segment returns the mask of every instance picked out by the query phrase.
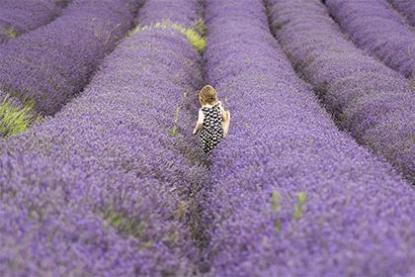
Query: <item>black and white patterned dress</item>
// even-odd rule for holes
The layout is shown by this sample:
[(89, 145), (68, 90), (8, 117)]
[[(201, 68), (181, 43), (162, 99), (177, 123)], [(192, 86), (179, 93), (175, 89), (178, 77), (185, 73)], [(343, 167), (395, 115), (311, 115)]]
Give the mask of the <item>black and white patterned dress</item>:
[(222, 115), (221, 110), (220, 103), (218, 103), (211, 107), (202, 107), (201, 110), (203, 112), (204, 118), (202, 128), (200, 132), (200, 136), (203, 147), (204, 152), (207, 153), (211, 151), (220, 141), (224, 137), (224, 133), (222, 125)]

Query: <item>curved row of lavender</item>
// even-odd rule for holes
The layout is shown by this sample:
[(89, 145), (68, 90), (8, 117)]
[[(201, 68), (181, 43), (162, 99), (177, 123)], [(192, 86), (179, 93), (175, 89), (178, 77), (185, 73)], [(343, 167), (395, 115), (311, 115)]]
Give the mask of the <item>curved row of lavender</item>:
[(415, 100), (409, 84), (405, 78), (371, 57), (366, 55), (343, 36), (336, 23), (331, 19), (325, 6), (317, 0), (294, 0), (290, 1), (270, 0), (270, 11), (272, 19), (272, 27), (280, 43), (297, 70), (309, 82), (313, 85), (325, 105), (334, 115), (340, 126), (350, 132), (353, 137), (361, 144), (366, 146), (379, 155), (384, 157), (411, 180), (415, 182), (415, 145), (413, 139), (415, 132)]
[(35, 108), (37, 112), (48, 115), (53, 115), (68, 101), (86, 85), (98, 65), (106, 54), (113, 50), (117, 43), (125, 34), (132, 25), (134, 15), (136, 11), (130, 0), (106, 0), (102, 1), (90, 0), (75, 0), (67, 7), (62, 15), (50, 24), (24, 35), (8, 43), (0, 48), (0, 88), (18, 97), (23, 101), (31, 100), (35, 102)]
[[(152, 17), (147, 17), (146, 14), (141, 15), (145, 17), (144, 21), (140, 20), (140, 25), (150, 25), (158, 22), (162, 22), (168, 19), (170, 21), (175, 23), (182, 24), (185, 26), (190, 27), (201, 18), (201, 10), (198, 6), (200, 1), (190, 1), (184, 5), (182, 0), (178, 1), (150, 1), (147, 5), (151, 8), (151, 12), (156, 11), (164, 16), (160, 16), (158, 21), (151, 20)], [(190, 13), (193, 15), (189, 17)]]
[[(48, 118), (40, 125), (19, 136), (13, 137), (0, 145), (0, 247), (0, 276), (184, 276), (193, 270), (187, 256), (195, 256), (196, 250), (191, 244), (191, 231), (188, 223), (192, 210), (189, 196), (193, 185), (204, 181), (207, 175), (205, 167), (191, 162), (200, 160), (197, 152), (189, 151), (190, 117), (182, 113), (175, 119), (177, 108), (185, 109), (189, 101), (196, 102), (196, 95), (191, 94), (200, 84), (200, 56), (183, 35), (176, 31), (155, 29), (135, 33), (121, 43), (105, 61), (82, 95), (71, 102), (52, 118)], [(152, 3), (165, 0), (147, 0), (141, 11), (142, 22), (159, 21), (168, 15), (152, 9)], [(196, 6), (197, 0), (180, 0), (178, 6)], [(190, 10), (186, 17), (191, 22), (196, 11)], [(177, 130), (173, 137), (170, 131), (175, 125)]]
[(394, 10), (386, 0), (370, 0), (360, 1), (338, 0), (327, 0), (326, 4), (331, 14), (357, 45), (382, 61), (387, 65), (407, 77), (415, 77), (415, 31), (398, 12)]
[(0, 43), (5, 42), (12, 38), (14, 38), (21, 34), (35, 29), (50, 22), (61, 13), (61, 5), (53, 0), (0, 0)]
[(402, 14), (405, 16), (410, 24), (415, 27), (415, 2), (412, 0), (388, 0), (391, 5), (395, 8)]
[(353, 139), (337, 130), (329, 115), (320, 107), (316, 98), (308, 87), (299, 80), (269, 30), (263, 2), (258, 0), (240, 1), (207, 0), (206, 4), (207, 46), (205, 59), (207, 79), (226, 98), (233, 116), (230, 134), (212, 154), (212, 186), (206, 189), (207, 198), (203, 204), (206, 214), (205, 218), (211, 240), (208, 250), (215, 276), (408, 276), (415, 273), (415, 225), (414, 204), (415, 192), (399, 178), (389, 164), (381, 162), (355, 143)]

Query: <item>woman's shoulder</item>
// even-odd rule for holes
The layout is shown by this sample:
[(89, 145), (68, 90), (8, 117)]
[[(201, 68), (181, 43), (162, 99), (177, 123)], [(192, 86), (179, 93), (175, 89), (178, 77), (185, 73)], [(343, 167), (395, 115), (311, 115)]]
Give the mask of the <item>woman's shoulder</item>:
[(208, 112), (211, 110), (211, 107), (207, 105), (204, 105), (200, 107), (199, 112), (199, 113)]
[(221, 101), (217, 101), (217, 102), (214, 106), (218, 108), (222, 111), (224, 110), (224, 107)]
[(200, 109), (210, 109), (219, 107), (222, 108), (223, 106), (221, 101), (217, 101), (214, 103), (210, 104), (206, 104), (202, 105)]

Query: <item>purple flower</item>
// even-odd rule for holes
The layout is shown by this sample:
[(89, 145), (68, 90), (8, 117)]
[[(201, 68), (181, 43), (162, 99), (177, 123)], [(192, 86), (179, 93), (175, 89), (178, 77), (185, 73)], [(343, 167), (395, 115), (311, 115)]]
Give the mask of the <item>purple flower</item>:
[(0, 43), (5, 42), (20, 35), (20, 34), (28, 32), (48, 23), (60, 14), (61, 10), (65, 3), (61, 2), (56, 2), (53, 0), (0, 0)]
[[(333, 115), (336, 121), (341, 128), (348, 132), (360, 143), (386, 159), (407, 177), (411, 182), (415, 182), (415, 144), (413, 140), (415, 132), (415, 99), (409, 83), (402, 77), (378, 61), (365, 54), (354, 46), (340, 31), (338, 26), (331, 18), (325, 6), (318, 1), (311, 1), (297, 0), (288, 2), (284, 1), (272, 0), (270, 4), (270, 11), (272, 19), (272, 26), (278, 40), (299, 73), (309, 82), (313, 85), (323, 103)], [(350, 5), (357, 1), (350, 1), (343, 5)], [(300, 8), (306, 5), (306, 9)]]
[(406, 22), (404, 18), (396, 11), (392, 7), (387, 0), (371, 0), (359, 1), (337, 0), (327, 0), (326, 4), (331, 14), (334, 18), (357, 45), (382, 61), (387, 65), (407, 77), (413, 77), (415, 66), (415, 37), (411, 27)]
[[(192, 227), (189, 223), (195, 212), (194, 204), (189, 196), (197, 185), (207, 182), (207, 169), (202, 163), (202, 154), (191, 135), (191, 125), (197, 112), (195, 91), (201, 84), (200, 56), (183, 34), (176, 31), (155, 29), (134, 33), (123, 41), (106, 59), (83, 93), (65, 106), (53, 117), (49, 117), (25, 133), (0, 143), (0, 215), (4, 217), (0, 224), (0, 275), (82, 275), (105, 276), (188, 276), (195, 268), (190, 261), (199, 255), (192, 242)], [(149, 0), (142, 8), (142, 21), (160, 22), (170, 14), (152, 12), (152, 3), (161, 1)], [(195, 10), (190, 10), (184, 19), (189, 22), (196, 17)], [(197, 1), (182, 0), (178, 6), (195, 5)], [(178, 120), (173, 120), (177, 107), (181, 107)], [(169, 132), (175, 123), (177, 131), (174, 137)]]
[(406, 17), (409, 23), (413, 26), (415, 26), (415, 2), (414, 2), (411, 0), (388, 0), (394, 8), (395, 8)]
[[(387, 163), (380, 161), (343, 132), (339, 132), (331, 118), (319, 104), (310, 87), (300, 80), (269, 31), (265, 9), (262, 1), (229, 1), (211, 0), (206, 2), (207, 48), (205, 55), (207, 80), (218, 89), (219, 94), (224, 96), (233, 116), (229, 137), (214, 152), (211, 168), (212, 184), (206, 188), (201, 203), (210, 243), (205, 253), (211, 260), (214, 276), (385, 276), (392, 275), (407, 276), (414, 273), (415, 239), (413, 206), (414, 192)], [(307, 1), (273, 1), (287, 17), (276, 29), (291, 23), (306, 27), (311, 24), (307, 20), (317, 9)], [(308, 15), (301, 17), (302, 22), (293, 20), (297, 8)], [(304, 43), (295, 48), (301, 50), (309, 44)], [(281, 8), (283, 4), (294, 7), (289, 10)], [(324, 25), (319, 27), (322, 33), (326, 32)]]
[(78, 0), (72, 2), (65, 10), (64, 14), (48, 25), (26, 34), (8, 43), (0, 48), (0, 87), (14, 96), (18, 96), (23, 101), (31, 100), (35, 102), (35, 108), (37, 112), (47, 115), (52, 115), (56, 112), (87, 84), (91, 76), (105, 55), (112, 51), (118, 42), (131, 26), (133, 19), (133, 12), (128, 0), (117, 1), (113, 0), (107, 0), (98, 2), (93, 0)]

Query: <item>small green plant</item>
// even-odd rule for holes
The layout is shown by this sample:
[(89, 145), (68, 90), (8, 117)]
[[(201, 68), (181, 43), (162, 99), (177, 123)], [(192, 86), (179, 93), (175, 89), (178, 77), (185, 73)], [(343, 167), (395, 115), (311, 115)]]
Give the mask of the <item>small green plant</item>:
[[(281, 221), (278, 215), (281, 209), (281, 196), (277, 191), (273, 191), (272, 194), (271, 199), (272, 211), (275, 216), (274, 225), (276, 232), (279, 232), (281, 229)], [(305, 192), (300, 192), (296, 194), (296, 200), (297, 200), (295, 204), (293, 218), (295, 220), (299, 220), (302, 216), (304, 211), (304, 207), (307, 201), (307, 193)]]
[(186, 214), (188, 207), (187, 208), (187, 203), (184, 201), (180, 201), (178, 204), (178, 206), (175, 213), (175, 216), (177, 220), (183, 220)]
[(4, 34), (10, 38), (16, 38), (18, 34), (16, 30), (12, 27), (6, 27), (2, 30), (4, 30)]
[(177, 130), (176, 126), (173, 126), (169, 131), (169, 135), (174, 137), (175, 136), (177, 135)]
[(307, 200), (307, 194), (304, 192), (299, 192), (301, 193), (297, 193), (297, 201), (295, 207), (294, 214), (293, 216), (295, 220), (298, 220), (302, 217), (303, 211), (304, 206)]
[(145, 222), (130, 218), (120, 213), (113, 210), (107, 210), (104, 214), (104, 219), (114, 228), (120, 233), (124, 235), (129, 235), (137, 238), (141, 238), (144, 234), (146, 229), (146, 225)]
[(203, 37), (206, 35), (206, 31), (207, 29), (205, 23), (203, 19), (200, 19), (194, 24), (193, 29), (197, 32)]
[[(272, 194), (271, 200), (272, 208), (273, 213), (275, 213), (277, 217), (277, 213), (278, 214), (280, 210), (280, 195), (277, 191), (273, 191)], [(279, 218), (278, 217), (275, 219), (274, 223), (274, 227), (277, 233), (278, 232), (281, 230), (281, 223)]]
[(6, 99), (0, 106), (0, 132), (4, 137), (8, 137), (26, 131), (28, 127), (31, 118), (30, 113), (33, 105), (27, 104), (21, 109), (18, 108), (8, 103)]
[(280, 208), (280, 195), (277, 191), (273, 191), (272, 194), (272, 208), (273, 212), (278, 212)]
[(178, 126), (177, 128), (179, 118), (180, 108), (178, 105), (176, 108), (173, 124), (173, 127), (169, 130), (169, 134), (174, 137), (175, 135), (176, 137), (178, 130)]
[(206, 39), (198, 34), (198, 32), (197, 32), (192, 29), (185, 29), (182, 33), (185, 35), (190, 44), (200, 52), (203, 52), (206, 46)]

